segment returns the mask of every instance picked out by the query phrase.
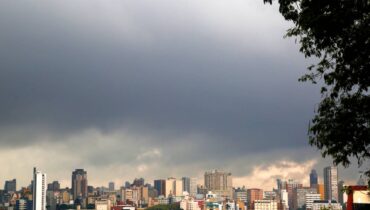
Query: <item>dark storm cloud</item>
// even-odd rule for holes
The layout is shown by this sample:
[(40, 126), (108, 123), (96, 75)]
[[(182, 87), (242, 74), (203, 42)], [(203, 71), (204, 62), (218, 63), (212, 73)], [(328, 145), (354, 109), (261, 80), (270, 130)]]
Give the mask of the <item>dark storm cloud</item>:
[[(146, 143), (150, 145), (166, 143), (175, 147), (181, 141), (197, 144), (204, 152), (195, 152), (191, 159), (200, 159), (204, 155), (215, 153), (220, 158), (232, 157), (249, 152), (267, 151), (282, 148), (298, 148), (307, 146), (306, 129), (317, 99), (317, 91), (309, 85), (298, 84), (297, 80), (307, 64), (290, 39), (284, 41), (282, 37), (287, 26), (281, 18), (278, 22), (280, 27), (271, 26), (264, 20), (250, 24), (248, 17), (238, 16), (230, 20), (224, 20), (225, 14), (218, 19), (207, 13), (207, 9), (189, 4), (179, 5), (167, 2), (165, 10), (148, 2), (149, 6), (137, 3), (110, 2), (108, 8), (101, 7), (103, 3), (58, 3), (2, 2), (0, 9), (0, 57), (1, 61), (0, 82), (0, 130), (5, 131), (10, 129), (24, 131), (24, 135), (16, 136), (2, 135), (1, 146), (26, 145), (41, 140), (36, 136), (43, 133), (63, 136), (49, 141), (61, 139), (65, 136), (85, 129), (94, 128), (106, 132), (124, 127), (128, 127), (137, 132), (158, 137)], [(193, 133), (206, 136), (206, 140), (183, 138)], [(184, 157), (171, 160), (174, 164), (190, 160)], [(34, 133), (35, 137), (27, 138), (30, 133)], [(277, 14), (265, 18), (277, 18)]]

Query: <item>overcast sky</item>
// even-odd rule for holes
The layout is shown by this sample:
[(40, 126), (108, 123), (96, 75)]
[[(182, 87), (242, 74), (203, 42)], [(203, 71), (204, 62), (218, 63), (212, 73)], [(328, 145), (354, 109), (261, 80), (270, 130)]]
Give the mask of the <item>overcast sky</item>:
[[(324, 160), (316, 149), (308, 145), (307, 132), (308, 124), (320, 99), (319, 87), (306, 83), (299, 83), (298, 79), (312, 61), (305, 60), (294, 40), (282, 38), (291, 24), (284, 20), (278, 12), (278, 5), (264, 5), (262, 0), (154, 0), (111, 1), (106, 0), (66, 1), (0, 1), (0, 152), (0, 182), (14, 178), (18, 180), (18, 187), (28, 185), (31, 179), (33, 165), (48, 174), (49, 181), (60, 180), (65, 187), (70, 185), (71, 171), (77, 168), (87, 169), (90, 185), (105, 185), (113, 179), (118, 186), (137, 177), (143, 177), (150, 181), (156, 178), (191, 176), (198, 177), (201, 184), (205, 170), (218, 169), (233, 172), (235, 185), (271, 189), (277, 177), (295, 178), (307, 185), (309, 171), (314, 167), (321, 176), (323, 167), (331, 164), (330, 159)], [(357, 170), (356, 166), (346, 170), (340, 169), (340, 177), (348, 182), (358, 179)]]

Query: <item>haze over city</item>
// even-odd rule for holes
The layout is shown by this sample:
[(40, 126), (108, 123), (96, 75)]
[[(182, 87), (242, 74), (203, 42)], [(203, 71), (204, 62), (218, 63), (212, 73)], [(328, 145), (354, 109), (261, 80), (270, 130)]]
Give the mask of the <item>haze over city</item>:
[[(321, 180), (324, 167), (332, 165), (331, 158), (323, 159), (318, 150), (308, 144), (307, 129), (320, 100), (319, 86), (298, 82), (299, 78), (313, 61), (305, 59), (294, 39), (284, 39), (285, 32), (291, 25), (281, 17), (276, 4), (269, 6), (263, 4), (262, 0), (241, 0), (229, 1), (213, 0), (99, 1), (1, 1), (0, 6), (0, 101), (0, 162), (1, 166), (0, 183), (17, 177), (18, 186), (27, 186), (32, 178), (32, 169), (36, 166), (48, 175), (49, 180), (59, 180), (64, 187), (70, 186), (71, 170), (82, 168), (89, 172), (89, 185), (106, 186), (109, 180), (119, 185), (141, 176), (150, 181), (160, 178), (189, 176), (198, 178), (199, 183), (203, 183), (203, 172), (216, 169), (232, 172), (234, 186), (258, 187), (271, 190), (276, 184), (276, 178), (293, 178), (305, 185), (309, 183), (308, 175), (312, 169), (316, 169)], [(358, 166), (354, 164), (346, 169), (339, 167), (339, 178), (348, 183), (355, 183), (358, 178)]]

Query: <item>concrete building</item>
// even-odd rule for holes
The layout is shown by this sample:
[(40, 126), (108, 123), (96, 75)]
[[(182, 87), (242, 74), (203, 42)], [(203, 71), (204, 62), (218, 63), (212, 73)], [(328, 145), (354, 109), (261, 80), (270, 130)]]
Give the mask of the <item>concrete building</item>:
[(254, 201), (259, 200), (263, 200), (263, 195), (264, 197), (263, 190), (261, 189), (251, 188), (253, 189), (248, 189), (247, 192), (247, 199), (248, 209), (254, 209)]
[(4, 191), (9, 192), (16, 192), (16, 179), (12, 179), (14, 180), (9, 180), (5, 181), (4, 190)]
[(57, 194), (56, 192), (49, 190), (48, 189), (46, 195), (47, 207), (48, 205), (48, 210), (56, 210), (56, 206), (58, 201)]
[(167, 179), (165, 183), (165, 195), (166, 197), (170, 197), (170, 195), (175, 196), (181, 196), (183, 192), (183, 185), (182, 180), (178, 180), (175, 178), (171, 177)]
[(278, 204), (276, 200), (255, 200), (254, 203), (253, 210), (278, 210)]
[(264, 196), (264, 199), (269, 200), (276, 200), (277, 198), (277, 193), (274, 191), (265, 191), (263, 192)]
[(189, 193), (190, 193), (190, 178), (188, 177), (182, 177), (183, 191), (185, 191)]
[(241, 201), (245, 203), (247, 202), (247, 190), (244, 188), (237, 188), (236, 190), (235, 188), (234, 195), (234, 200), (239, 201)]
[(72, 189), (72, 194), (74, 199), (76, 199), (80, 196), (83, 198), (87, 198), (88, 194), (87, 186), (88, 186), (87, 176), (87, 172), (82, 169), (77, 169), (73, 172), (72, 173), (72, 185), (71, 183)]
[(324, 209), (337, 210), (342, 210), (342, 206), (338, 203), (335, 201), (320, 200), (318, 201), (314, 201), (312, 205), (312, 210), (320, 210)]
[(141, 187), (139, 186), (144, 186), (145, 185), (145, 181), (144, 178), (135, 178), (133, 182), (132, 186)]
[(317, 194), (313, 194), (309, 193), (305, 195), (306, 210), (312, 210), (312, 206), (314, 201), (322, 200), (321, 199), (321, 195), (316, 193)]
[(115, 189), (115, 183), (113, 182), (109, 182), (108, 185), (109, 191), (114, 191)]
[(289, 209), (293, 210), (297, 209), (297, 196), (296, 192), (298, 188), (299, 189), (303, 187), (302, 184), (301, 184), (296, 181), (292, 179), (290, 179), (287, 181), (279, 179), (277, 179), (277, 184), (279, 192), (280, 191), (283, 189), (287, 191), (288, 195), (288, 203)]
[(210, 172), (205, 172), (204, 178), (205, 186), (206, 189), (215, 193), (222, 197), (227, 198), (232, 198), (233, 193), (232, 192), (232, 177), (231, 173), (227, 172), (219, 171), (215, 170)]
[(334, 166), (324, 167), (324, 186), (325, 200), (333, 200), (338, 201), (338, 171), (337, 167)]
[(285, 209), (289, 209), (288, 197), (288, 193), (286, 189), (281, 189), (280, 192), (280, 198), (281, 202)]
[(315, 188), (317, 186), (318, 182), (318, 176), (316, 170), (312, 169), (310, 175), (310, 188)]
[(36, 170), (36, 168), (34, 168), (33, 175), (33, 210), (46, 210), (46, 195), (47, 187), (46, 178), (46, 174)]
[(95, 203), (95, 210), (111, 210), (111, 201), (108, 199), (104, 200), (96, 200)]
[[(317, 194), (317, 190), (316, 188), (312, 188), (304, 187), (305, 188), (296, 189), (295, 194), (296, 192), (297, 202), (297, 208), (299, 208), (303, 209), (306, 204), (306, 194)], [(319, 198), (318, 200), (320, 200)]]
[(180, 208), (184, 210), (201, 210), (201, 209), (197, 201), (196, 202), (193, 198), (189, 197), (185, 197), (182, 201), (181, 199), (180, 206)]
[(48, 184), (47, 190), (50, 191), (58, 191), (60, 188), (60, 183), (57, 181), (53, 181), (53, 182)]
[(197, 193), (197, 178), (190, 178), (190, 188), (189, 195), (191, 196), (195, 196)]

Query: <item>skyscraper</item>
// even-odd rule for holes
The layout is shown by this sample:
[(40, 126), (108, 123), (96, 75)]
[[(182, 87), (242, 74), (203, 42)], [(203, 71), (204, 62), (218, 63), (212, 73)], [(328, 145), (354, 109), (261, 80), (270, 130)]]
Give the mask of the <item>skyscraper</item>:
[(182, 180), (183, 187), (183, 191), (185, 191), (189, 193), (189, 195), (194, 196), (197, 194), (197, 179), (195, 178), (183, 177)]
[(183, 191), (185, 191), (189, 193), (190, 193), (190, 178), (188, 177), (182, 177)]
[(333, 166), (329, 166), (329, 167), (324, 168), (324, 186), (325, 200), (333, 200), (338, 201), (338, 171), (337, 167)]
[(183, 185), (182, 180), (177, 180), (176, 178), (170, 177), (165, 182), (165, 196), (168, 197), (170, 196), (168, 195), (181, 196), (183, 192)]
[(195, 196), (197, 193), (197, 178), (190, 178), (190, 189), (189, 193), (191, 196)]
[(310, 188), (316, 188), (318, 183), (318, 177), (317, 173), (315, 169), (312, 169), (310, 175)]
[(301, 189), (303, 186), (302, 184), (293, 179), (290, 179), (287, 181), (279, 179), (277, 179), (277, 183), (278, 189), (279, 191), (283, 190), (283, 189), (287, 191), (288, 197), (288, 203), (289, 209), (296, 209), (297, 207), (297, 195), (296, 193), (297, 189)]
[(211, 191), (219, 196), (224, 197), (232, 198), (232, 178), (231, 173), (214, 170), (210, 172), (206, 172), (204, 176), (205, 186), (207, 190)]
[(5, 181), (4, 190), (7, 192), (15, 192), (16, 190), (16, 179), (12, 179), (14, 180), (9, 180)]
[(109, 190), (110, 191), (114, 191), (115, 189), (115, 183), (113, 182), (109, 182), (108, 186)]
[(154, 187), (157, 191), (158, 196), (162, 195), (165, 196), (166, 194), (165, 183), (166, 185), (166, 180), (154, 180)]
[(86, 198), (88, 194), (87, 187), (88, 183), (87, 178), (87, 172), (82, 169), (77, 169), (73, 172), (72, 173), (72, 190), (73, 198), (76, 199), (80, 196), (83, 198)]
[(33, 177), (33, 210), (46, 210), (46, 193), (47, 187), (46, 178), (46, 174), (44, 174), (41, 172), (36, 170), (36, 168), (34, 168)]

